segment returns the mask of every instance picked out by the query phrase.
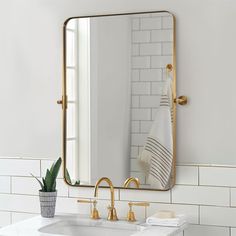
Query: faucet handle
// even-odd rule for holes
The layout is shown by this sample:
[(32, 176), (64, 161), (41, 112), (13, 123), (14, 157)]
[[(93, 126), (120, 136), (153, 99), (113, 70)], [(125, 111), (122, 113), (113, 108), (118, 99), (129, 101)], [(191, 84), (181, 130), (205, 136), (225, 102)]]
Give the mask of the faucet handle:
[(78, 199), (77, 202), (80, 203), (86, 203), (93, 204), (93, 207), (91, 211), (90, 218), (93, 219), (100, 219), (99, 213), (96, 207), (97, 205), (97, 201), (95, 200), (90, 200)]
[(151, 204), (148, 202), (130, 202), (128, 203), (129, 209), (127, 216), (127, 221), (131, 222), (135, 222), (136, 220), (134, 211), (132, 209), (133, 206), (141, 206), (145, 207), (145, 219), (146, 217), (146, 211), (147, 207)]
[(108, 215), (107, 219), (110, 221), (117, 221), (118, 220), (117, 213), (115, 207), (113, 207), (109, 205), (108, 208)]

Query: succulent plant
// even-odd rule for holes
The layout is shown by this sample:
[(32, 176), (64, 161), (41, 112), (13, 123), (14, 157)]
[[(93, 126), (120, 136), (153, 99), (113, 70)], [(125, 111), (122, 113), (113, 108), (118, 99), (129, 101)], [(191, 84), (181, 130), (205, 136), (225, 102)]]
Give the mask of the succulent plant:
[(41, 187), (41, 190), (39, 191), (46, 192), (55, 192), (56, 190), (56, 181), (61, 165), (62, 161), (61, 156), (57, 161), (53, 163), (50, 169), (51, 170), (47, 169), (45, 177), (42, 177), (42, 181), (40, 180), (32, 174), (31, 175), (37, 180)]

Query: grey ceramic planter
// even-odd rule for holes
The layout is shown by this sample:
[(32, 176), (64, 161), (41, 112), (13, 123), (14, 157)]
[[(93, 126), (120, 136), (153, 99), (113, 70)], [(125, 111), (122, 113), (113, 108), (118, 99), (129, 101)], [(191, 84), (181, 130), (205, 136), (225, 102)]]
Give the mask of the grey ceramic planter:
[(57, 195), (57, 191), (53, 192), (45, 192), (39, 191), (40, 204), (41, 210), (41, 216), (46, 218), (50, 218), (54, 217), (55, 213), (56, 201)]

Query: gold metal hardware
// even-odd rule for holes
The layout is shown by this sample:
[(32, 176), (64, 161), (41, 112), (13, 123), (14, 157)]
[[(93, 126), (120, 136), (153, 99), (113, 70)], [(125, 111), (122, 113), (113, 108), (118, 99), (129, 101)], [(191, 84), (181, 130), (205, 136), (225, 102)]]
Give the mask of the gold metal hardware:
[(110, 221), (117, 221), (118, 219), (115, 207), (114, 206), (114, 187), (111, 180), (110, 179), (106, 177), (103, 177), (99, 179), (96, 184), (94, 190), (94, 197), (97, 197), (98, 195), (98, 189), (100, 184), (104, 181), (109, 185), (111, 197), (111, 204), (108, 208), (108, 215), (107, 219)]
[(167, 64), (166, 67), (166, 78), (170, 76), (170, 72), (172, 72), (173, 68), (172, 64)]
[[(77, 19), (89, 17), (96, 18), (110, 16), (115, 16), (130, 15), (139, 14), (162, 13), (168, 13), (172, 16), (173, 20), (173, 47), (172, 49), (173, 59), (170, 65), (172, 65), (172, 73), (173, 89), (172, 93), (174, 98), (176, 97), (176, 18), (174, 14), (168, 11), (146, 11), (142, 12), (131, 12), (116, 14), (91, 15), (83, 16), (71, 17), (65, 20), (63, 27), (63, 68), (62, 89), (62, 93), (64, 97), (67, 95), (67, 88), (66, 90), (67, 84), (67, 59), (66, 61), (67, 50), (66, 46), (67, 44), (66, 31), (68, 22), (73, 19)], [(63, 125), (62, 138), (63, 146), (62, 144), (63, 168), (63, 173), (65, 182), (70, 186), (74, 187), (66, 178), (66, 173), (67, 165), (66, 167), (67, 159), (67, 111), (65, 106), (62, 106), (62, 121)], [(174, 186), (176, 179), (176, 102), (174, 102), (173, 107), (173, 171), (172, 180), (170, 188)], [(169, 189), (164, 190), (149, 188), (139, 188), (139, 190), (152, 190), (165, 191)], [(80, 185), (80, 187), (95, 187), (92, 185)], [(123, 187), (118, 186), (117, 189), (122, 189)], [(136, 188), (131, 188), (134, 189)]]
[(97, 201), (95, 200), (84, 200), (80, 199), (76, 201), (79, 203), (86, 203), (93, 204), (93, 209), (91, 211), (90, 218), (93, 219), (100, 219), (99, 213), (96, 207), (97, 203)]
[(174, 103), (176, 103), (180, 105), (186, 105), (188, 102), (187, 96), (179, 96), (179, 97), (174, 99)]
[(62, 96), (62, 99), (57, 101), (57, 104), (62, 105), (62, 109), (65, 110), (63, 109), (67, 109), (67, 96)]
[(150, 204), (147, 202), (130, 202), (128, 203), (129, 209), (127, 216), (127, 221), (131, 222), (135, 222), (136, 220), (135, 215), (132, 209), (133, 206), (141, 206), (145, 207), (145, 219), (146, 217), (146, 209)]
[(129, 179), (128, 177), (124, 183), (124, 187), (127, 188), (128, 188), (131, 183), (133, 182), (136, 186), (136, 188), (139, 188), (140, 186), (140, 182), (138, 178), (130, 177)]
[(167, 64), (166, 66), (166, 70), (169, 72), (170, 72), (174, 69), (173, 68), (172, 64)]
[(150, 206), (150, 203), (148, 202), (129, 202), (129, 204), (128, 202), (129, 206), (141, 206), (146, 207)]

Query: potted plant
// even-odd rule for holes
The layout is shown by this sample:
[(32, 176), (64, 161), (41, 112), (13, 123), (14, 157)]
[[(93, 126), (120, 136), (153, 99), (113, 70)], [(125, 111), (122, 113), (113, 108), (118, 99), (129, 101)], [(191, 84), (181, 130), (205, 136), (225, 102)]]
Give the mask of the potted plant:
[(42, 181), (38, 179), (38, 178), (31, 174), (39, 183), (41, 187), (39, 191), (40, 204), (41, 210), (41, 216), (43, 217), (50, 218), (54, 217), (55, 213), (56, 200), (57, 194), (56, 185), (56, 181), (59, 171), (62, 161), (60, 157), (55, 163), (53, 163), (50, 169), (51, 170), (47, 169), (45, 177), (42, 177)]

